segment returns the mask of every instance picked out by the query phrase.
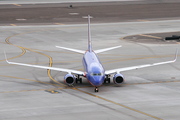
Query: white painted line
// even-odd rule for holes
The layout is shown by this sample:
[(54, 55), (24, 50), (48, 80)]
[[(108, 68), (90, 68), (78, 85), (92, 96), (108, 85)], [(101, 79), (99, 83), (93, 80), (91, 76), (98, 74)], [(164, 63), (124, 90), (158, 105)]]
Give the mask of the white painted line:
[[(25, 0), (27, 1), (23, 0), (19, 1), (21, 0), (3, 0), (5, 1), (0, 1), (0, 4), (12, 4), (12, 2), (16, 2), (16, 4), (40, 4), (55, 3), (74, 3), (89, 2), (112, 2), (112, 0), (53, 0), (49, 1), (51, 0), (47, 1), (49, 0)], [(113, 0), (114, 1), (143, 1), (141, 0)]]
[(15, 19), (18, 21), (26, 21), (28, 19)]
[(79, 13), (68, 13), (71, 15), (79, 15)]
[[(82, 16), (82, 18), (88, 18), (88, 16)], [(90, 18), (93, 18), (93, 16), (90, 16)]]

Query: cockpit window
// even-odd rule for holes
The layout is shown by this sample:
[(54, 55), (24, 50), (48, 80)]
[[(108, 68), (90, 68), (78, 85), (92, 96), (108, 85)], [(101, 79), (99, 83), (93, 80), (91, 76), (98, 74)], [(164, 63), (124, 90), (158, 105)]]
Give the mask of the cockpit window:
[(91, 76), (102, 76), (104, 74), (102, 73), (91, 73)]

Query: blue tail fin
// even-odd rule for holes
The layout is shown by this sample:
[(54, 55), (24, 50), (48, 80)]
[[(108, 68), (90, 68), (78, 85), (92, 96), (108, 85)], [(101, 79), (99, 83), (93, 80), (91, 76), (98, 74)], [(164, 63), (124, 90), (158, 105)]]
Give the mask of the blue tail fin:
[(92, 52), (91, 42), (91, 38), (90, 27), (90, 15), (88, 15), (88, 51), (91, 52)]

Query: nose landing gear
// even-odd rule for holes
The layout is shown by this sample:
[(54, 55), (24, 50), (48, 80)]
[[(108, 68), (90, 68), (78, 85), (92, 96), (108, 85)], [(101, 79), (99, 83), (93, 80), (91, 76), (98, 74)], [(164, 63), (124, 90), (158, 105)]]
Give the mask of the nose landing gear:
[(95, 87), (95, 92), (98, 92), (99, 91), (97, 87)]

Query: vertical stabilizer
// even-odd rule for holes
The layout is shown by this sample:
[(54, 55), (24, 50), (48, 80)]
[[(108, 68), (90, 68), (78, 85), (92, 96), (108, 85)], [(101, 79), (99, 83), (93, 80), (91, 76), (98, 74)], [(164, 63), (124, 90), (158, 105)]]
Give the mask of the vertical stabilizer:
[(88, 15), (88, 51), (91, 52), (92, 52), (91, 42), (91, 38), (90, 27), (90, 15)]

